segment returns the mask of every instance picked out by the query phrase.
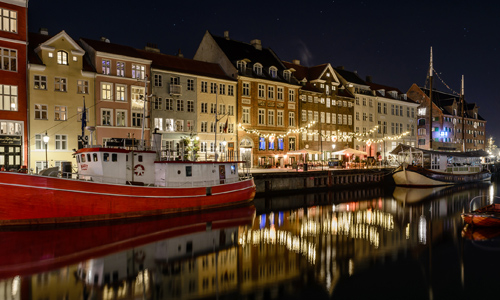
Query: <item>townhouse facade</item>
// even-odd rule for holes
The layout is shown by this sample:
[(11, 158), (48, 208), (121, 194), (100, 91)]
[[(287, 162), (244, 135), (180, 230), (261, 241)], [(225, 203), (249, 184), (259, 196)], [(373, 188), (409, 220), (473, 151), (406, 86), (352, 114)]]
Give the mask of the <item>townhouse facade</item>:
[[(460, 96), (439, 91), (433, 89), (432, 98), (432, 124), (429, 119), (430, 117), (429, 109), (430, 105), (429, 89), (419, 87), (414, 83), (409, 89), (407, 93), (408, 97), (419, 103), (417, 115), (417, 121), (418, 147), (424, 149), (462, 151), (485, 150), (487, 145), (486, 138), (486, 120), (479, 115), (479, 107), (474, 103), (469, 103), (461, 98)], [(432, 138), (432, 146), (429, 139)]]
[(145, 59), (139, 51), (132, 47), (110, 43), (109, 39), (94, 40), (82, 38), (80, 42), (84, 50), (88, 53), (91, 64), (96, 71), (95, 88), (95, 131), (91, 142), (98, 145), (119, 145), (147, 147), (151, 146), (149, 121), (143, 122), (144, 118), (150, 115), (151, 87), (150, 69), (151, 60)]
[[(85, 57), (85, 52), (79, 44), (74, 41), (64, 30), (51, 37), (46, 30), (41, 30), (40, 33), (29, 33), (29, 47), (28, 58), (29, 62), (28, 81), (29, 85), (30, 121), (29, 129), (31, 137), (30, 142), (30, 151), (29, 168), (37, 172), (48, 167), (61, 166), (64, 162), (76, 165), (72, 155), (78, 147), (78, 136), (82, 134), (82, 119), (84, 106), (89, 107), (86, 114), (87, 125), (93, 125), (95, 120), (92, 116), (94, 111), (93, 107), (94, 99), (94, 82), (95, 72)], [(48, 142), (43, 141), (48, 137)]]
[(14, 0), (2, 0), (0, 4), (0, 120), (0, 169), (11, 170), (17, 170), (23, 166), (27, 166), (29, 143), (28, 118), (28, 102), (26, 77), (27, 71), (26, 59), (27, 51), (27, 13), (28, 1)]
[(193, 160), (215, 160), (217, 155), (223, 159), (235, 157), (237, 137), (236, 128), (236, 80), (229, 77), (222, 70), (219, 65), (160, 53), (158, 49), (148, 46), (141, 54), (152, 61), (152, 81), (153, 105), (151, 118), (152, 128), (162, 135), (162, 155), (168, 159), (179, 159), (180, 157)]
[(227, 75), (238, 80), (237, 87), (237, 109), (238, 123), (242, 125), (238, 127), (238, 137), (239, 159), (245, 161), (247, 167), (283, 167), (297, 161), (297, 156), (286, 154), (290, 151), (295, 151), (299, 140), (297, 117), (298, 111), (297, 96), (300, 87), (292, 76), (292, 71), (285, 67), (282, 62), (272, 50), (262, 47), (261, 41), (256, 39), (246, 43), (230, 39), (229, 33), (225, 32), (223, 37), (213, 35), (207, 31), (204, 36), (195, 54), (194, 59), (219, 64)]
[(302, 66), (298, 60), (293, 60), (292, 63), (283, 62), (287, 68), (294, 70), (293, 75), (301, 85), (299, 92), (299, 127), (304, 128), (311, 124), (313, 124), (301, 133), (299, 144), (299, 149), (311, 149), (321, 154), (310, 155), (310, 159), (315, 160), (327, 160), (333, 156), (333, 152), (352, 146), (353, 138), (348, 133), (353, 131), (353, 103), (354, 97), (341, 83), (332, 67), (329, 63), (311, 67)]

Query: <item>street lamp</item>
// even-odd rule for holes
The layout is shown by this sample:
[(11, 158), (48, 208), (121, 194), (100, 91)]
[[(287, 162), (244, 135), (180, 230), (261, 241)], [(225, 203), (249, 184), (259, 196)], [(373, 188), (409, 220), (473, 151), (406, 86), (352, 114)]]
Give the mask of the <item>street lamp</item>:
[(47, 131), (43, 137), (43, 141), (45, 145), (46, 162), (45, 168), (48, 168), (48, 156), (47, 152), (48, 144), (50, 138), (47, 134)]

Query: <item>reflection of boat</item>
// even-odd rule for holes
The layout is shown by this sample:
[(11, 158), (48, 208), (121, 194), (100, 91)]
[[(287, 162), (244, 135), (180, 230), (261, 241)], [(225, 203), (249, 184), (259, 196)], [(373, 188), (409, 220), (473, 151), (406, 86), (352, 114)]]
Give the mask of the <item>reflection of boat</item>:
[(255, 208), (254, 205), (230, 209), (213, 211), (202, 213), (181, 215), (176, 217), (162, 218), (146, 221), (129, 222), (117, 221), (98, 226), (70, 226), (39, 230), (30, 228), (28, 229), (12, 228), (8, 231), (0, 231), (0, 239), (2, 243), (0, 250), (0, 278), (37, 273), (44, 271), (48, 271), (86, 260), (161, 240), (193, 233), (209, 231), (236, 226), (251, 225), (255, 216)]
[(487, 181), (491, 180), (491, 174), (488, 170), (484, 169), (480, 162), (480, 158), (488, 155), (484, 150), (480, 150), (467, 152), (456, 152), (425, 150), (401, 144), (390, 153), (399, 156), (400, 166), (394, 171), (392, 175), (396, 185), (403, 186), (426, 187), (469, 183)]
[(442, 186), (429, 188), (412, 188), (396, 186), (393, 193), (393, 197), (397, 200), (405, 203), (409, 203), (409, 204), (418, 202), (423, 201), (430, 198), (435, 195), (440, 191), (447, 188), (446, 186)]
[(462, 218), (466, 224), (470, 224), (473, 226), (487, 227), (490, 226), (500, 226), (500, 204), (492, 204), (486, 206), (467, 213), (462, 213)]
[(466, 238), (470, 240), (479, 241), (490, 240), (500, 236), (500, 231), (498, 228), (494, 227), (479, 227), (471, 226), (470, 224), (466, 224), (463, 229), (462, 232), (462, 237)]
[(159, 153), (152, 151), (137, 151), (121, 148), (95, 147), (81, 149), (75, 152), (78, 168), (78, 174), (62, 173), (45, 176), (6, 172), (0, 172), (0, 193), (7, 196), (3, 197), (0, 212), (0, 225), (10, 225), (76, 222), (126, 218), (211, 209), (237, 205), (251, 201), (256, 193), (253, 178), (241, 177), (238, 172), (238, 162), (168, 161), (159, 159)]

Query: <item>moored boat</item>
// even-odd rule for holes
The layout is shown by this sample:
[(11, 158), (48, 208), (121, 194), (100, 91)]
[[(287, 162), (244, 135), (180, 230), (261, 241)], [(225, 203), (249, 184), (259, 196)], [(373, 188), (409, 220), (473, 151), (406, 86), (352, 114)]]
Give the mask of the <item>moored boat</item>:
[(403, 186), (425, 187), (460, 184), (487, 181), (491, 181), (491, 172), (482, 166), (480, 159), (489, 155), (483, 150), (464, 152), (440, 151), (426, 150), (400, 144), (391, 153), (398, 156), (398, 161), (402, 164), (395, 170), (392, 175), (396, 185)]
[(241, 176), (238, 171), (238, 161), (181, 161), (163, 160), (156, 151), (138, 151), (134, 149), (107, 147), (90, 147), (80, 149), (75, 152), (78, 168), (78, 173), (52, 171), (47, 176), (7, 172), (0, 172), (0, 192), (3, 196), (0, 206), (0, 225), (15, 225), (77, 222), (129, 218), (192, 211), (197, 211), (232, 206), (252, 201), (255, 194), (255, 186), (252, 176)]
[(473, 226), (483, 227), (500, 226), (500, 204), (495, 203), (480, 208), (470, 212), (466, 213), (462, 213), (461, 217), (463, 218), (464, 223), (469, 224)]

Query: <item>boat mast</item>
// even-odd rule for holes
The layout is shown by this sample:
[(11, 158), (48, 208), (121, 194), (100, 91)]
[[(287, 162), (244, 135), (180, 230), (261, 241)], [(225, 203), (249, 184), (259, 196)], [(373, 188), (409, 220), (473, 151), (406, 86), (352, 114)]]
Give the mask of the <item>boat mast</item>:
[(461, 119), (462, 125), (462, 151), (464, 152), (466, 151), (465, 136), (465, 128), (464, 117), (465, 111), (464, 107), (465, 103), (464, 98), (464, 75), (462, 75), (461, 92), (461, 111), (462, 121)]
[(432, 99), (433, 79), (433, 61), (432, 46), (430, 49), (430, 58), (429, 77), (430, 84), (429, 95), (430, 102), (429, 107), (429, 123), (430, 127), (429, 136), (429, 150), (432, 150), (432, 104), (433, 100)]

